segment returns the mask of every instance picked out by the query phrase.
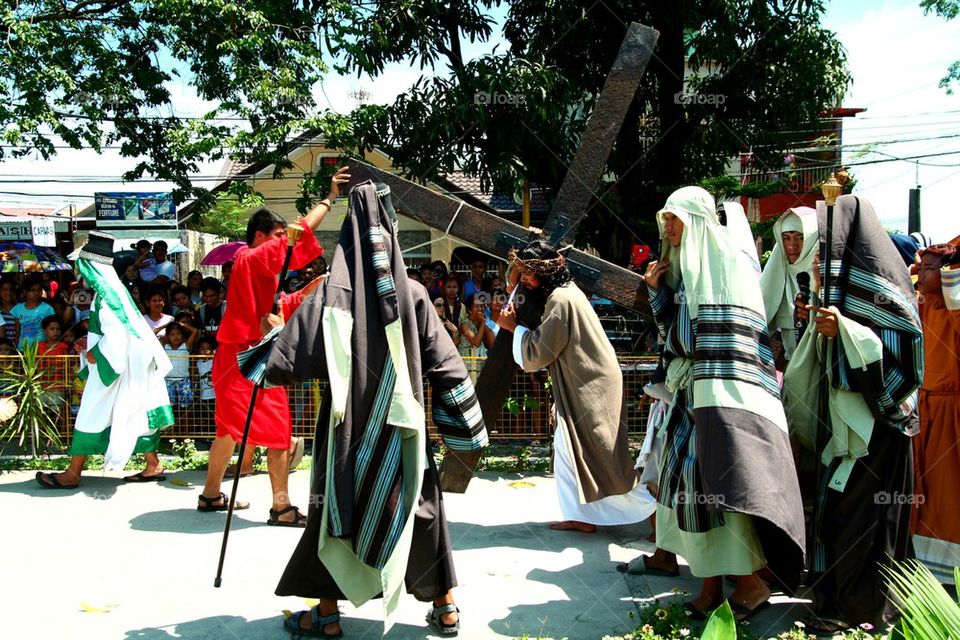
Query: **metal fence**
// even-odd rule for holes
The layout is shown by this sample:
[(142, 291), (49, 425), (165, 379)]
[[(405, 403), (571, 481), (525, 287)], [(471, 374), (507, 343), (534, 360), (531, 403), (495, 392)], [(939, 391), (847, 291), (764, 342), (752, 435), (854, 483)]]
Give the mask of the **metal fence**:
[[(517, 370), (498, 424), (490, 428), (491, 440), (532, 440), (551, 438), (553, 429), (550, 414), (553, 399), (546, 370), (530, 373)], [(164, 430), (164, 438), (214, 438), (216, 429), (214, 421), (215, 401), (210, 383), (211, 356), (172, 356), (171, 360), (188, 360), (188, 377), (176, 379), (172, 384), (171, 403), (174, 409), (175, 424)], [(38, 358), (44, 387), (49, 394), (47, 406), (56, 414), (54, 418), (62, 438), (69, 443), (83, 390), (83, 382), (75, 375), (79, 366), (78, 356), (42, 356)], [(646, 429), (648, 403), (641, 388), (656, 367), (657, 358), (650, 356), (619, 356), (623, 376), (630, 435), (641, 437)], [(313, 437), (322, 396), (326, 389), (326, 383), (310, 382), (287, 388), (294, 435)], [(19, 370), (21, 360), (17, 357), (0, 357), (0, 372)], [(483, 367), (484, 358), (464, 358), (469, 369), (478, 370)], [(428, 430), (435, 436), (435, 429), (428, 409)], [(429, 384), (424, 384), (428, 408), (431, 394)]]

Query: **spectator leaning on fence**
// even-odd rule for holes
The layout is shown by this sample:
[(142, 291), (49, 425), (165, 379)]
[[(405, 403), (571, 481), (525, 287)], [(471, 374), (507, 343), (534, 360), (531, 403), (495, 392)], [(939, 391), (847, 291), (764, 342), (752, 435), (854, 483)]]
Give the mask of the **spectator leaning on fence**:
[(31, 275), (23, 280), (23, 289), (25, 296), (25, 301), (13, 307), (11, 314), (18, 319), (20, 326), (20, 335), (18, 348), (22, 351), (25, 346), (35, 344), (43, 339), (44, 335), (41, 322), (45, 317), (55, 315), (52, 307), (41, 299), (43, 291), (43, 281), (38, 275)]

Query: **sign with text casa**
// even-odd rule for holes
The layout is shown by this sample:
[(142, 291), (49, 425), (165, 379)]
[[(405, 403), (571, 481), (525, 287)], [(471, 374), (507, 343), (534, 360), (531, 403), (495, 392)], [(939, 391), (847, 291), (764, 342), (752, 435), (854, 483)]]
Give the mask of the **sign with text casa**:
[(105, 229), (123, 227), (177, 227), (176, 207), (170, 192), (109, 192), (95, 193), (96, 224), (98, 228)]

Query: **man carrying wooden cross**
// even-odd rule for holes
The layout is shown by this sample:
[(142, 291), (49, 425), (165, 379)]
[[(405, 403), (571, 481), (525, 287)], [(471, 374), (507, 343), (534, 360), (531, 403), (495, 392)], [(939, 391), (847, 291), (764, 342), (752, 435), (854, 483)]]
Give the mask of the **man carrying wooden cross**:
[(597, 525), (618, 525), (643, 521), (656, 510), (656, 502), (643, 485), (638, 483), (638, 475), (628, 449), (628, 433), (622, 375), (616, 355), (597, 316), (583, 292), (574, 284), (564, 258), (547, 241), (534, 240), (521, 250), (512, 254), (511, 285), (521, 282), (530, 291), (542, 288), (547, 297), (541, 323), (534, 331), (518, 325), (512, 304), (502, 311), (498, 321), (501, 327), (514, 332), (513, 353), (517, 364), (527, 371), (549, 368), (555, 400), (556, 431), (554, 437), (556, 485), (564, 520), (550, 525), (554, 529), (594, 533)]

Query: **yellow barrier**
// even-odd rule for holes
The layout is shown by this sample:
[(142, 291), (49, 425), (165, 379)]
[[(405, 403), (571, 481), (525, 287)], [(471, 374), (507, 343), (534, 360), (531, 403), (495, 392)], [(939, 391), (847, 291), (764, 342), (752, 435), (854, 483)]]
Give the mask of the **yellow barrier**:
[[(553, 429), (551, 414), (552, 396), (546, 370), (527, 374), (518, 369), (498, 424), (490, 429), (491, 440), (527, 440), (552, 438)], [(173, 356), (171, 360), (188, 359), (189, 377), (179, 379), (171, 398), (177, 423), (164, 430), (164, 438), (212, 438), (215, 434), (215, 399), (204, 399), (209, 379), (210, 356)], [(69, 441), (81, 398), (83, 383), (75, 376), (80, 363), (77, 356), (42, 356), (38, 359), (44, 371), (44, 388), (63, 397), (55, 420), (64, 441)], [(623, 373), (630, 435), (640, 437), (645, 433), (649, 403), (641, 388), (655, 369), (657, 358), (650, 356), (621, 356), (619, 360)], [(294, 435), (313, 437), (321, 400), (327, 384), (314, 381), (287, 388), (290, 404)], [(0, 357), (0, 369), (20, 366), (18, 357)], [(484, 359), (467, 357), (468, 368), (482, 368)], [(435, 429), (428, 409), (428, 430), (435, 436)], [(425, 384), (426, 401), (430, 407), (430, 384)]]

